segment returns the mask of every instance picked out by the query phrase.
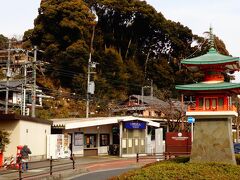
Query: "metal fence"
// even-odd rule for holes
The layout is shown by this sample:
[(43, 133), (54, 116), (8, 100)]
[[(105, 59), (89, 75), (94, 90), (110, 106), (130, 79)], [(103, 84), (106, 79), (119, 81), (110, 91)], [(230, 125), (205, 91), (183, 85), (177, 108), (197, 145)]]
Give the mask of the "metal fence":
[(36, 177), (41, 177), (52, 176), (53, 174), (54, 173), (59, 172), (64, 170), (75, 169), (75, 159), (73, 154), (72, 158), (65, 159), (65, 161), (60, 160), (62, 161), (52, 159), (52, 157), (48, 160), (38, 161), (28, 162), (29, 166), (27, 174), (22, 168), (22, 164), (20, 161), (17, 165), (16, 163), (15, 169), (13, 166), (9, 167), (7, 167), (4, 169), (0, 170), (0, 179), (18, 180), (29, 179)]
[(163, 153), (153, 153), (149, 154), (143, 153), (137, 153), (136, 156), (136, 160), (137, 164), (140, 160), (142, 160), (156, 159), (156, 161), (165, 160), (171, 159), (181, 156), (190, 156), (190, 152), (165, 152)]

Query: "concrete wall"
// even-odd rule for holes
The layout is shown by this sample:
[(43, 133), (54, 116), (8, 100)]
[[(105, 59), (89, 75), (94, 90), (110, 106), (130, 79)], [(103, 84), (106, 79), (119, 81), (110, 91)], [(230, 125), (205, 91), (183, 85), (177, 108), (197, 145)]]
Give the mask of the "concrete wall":
[(194, 131), (192, 150), (190, 160), (192, 162), (219, 162), (232, 164), (236, 164), (236, 162), (233, 148), (232, 129), (232, 122), (231, 118), (226, 118), (224, 119), (197, 119), (195, 124)]

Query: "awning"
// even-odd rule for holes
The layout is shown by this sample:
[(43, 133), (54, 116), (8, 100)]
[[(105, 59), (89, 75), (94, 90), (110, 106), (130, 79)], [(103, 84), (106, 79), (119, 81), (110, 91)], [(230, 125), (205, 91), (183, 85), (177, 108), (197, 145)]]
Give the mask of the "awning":
[[(112, 124), (117, 124), (122, 121), (126, 122), (127, 121), (141, 121), (146, 122), (148, 126), (159, 127), (160, 127), (160, 123), (152, 121), (151, 119), (147, 118), (142, 118), (131, 116), (127, 116), (123, 117), (110, 117), (92, 118), (78, 118), (78, 120), (74, 120), (74, 122), (65, 122), (65, 129), (72, 129), (88, 127), (105, 125)], [(55, 122), (54, 125), (57, 125)]]

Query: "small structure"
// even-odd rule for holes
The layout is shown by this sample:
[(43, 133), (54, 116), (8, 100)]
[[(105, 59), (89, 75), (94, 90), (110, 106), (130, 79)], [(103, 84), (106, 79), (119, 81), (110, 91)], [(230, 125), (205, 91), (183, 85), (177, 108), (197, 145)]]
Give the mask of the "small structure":
[[(149, 148), (152, 147), (151, 136), (148, 132), (148, 127), (151, 126), (156, 128), (160, 128), (160, 123), (154, 122), (149, 118), (142, 118), (130, 116), (119, 116), (117, 117), (107, 117), (85, 118), (78, 118), (52, 119), (53, 123), (53, 128), (52, 133), (59, 134), (64, 134), (67, 141), (67, 133), (71, 138), (72, 150), (75, 155), (82, 156), (104, 155), (108, 154), (111, 146), (112, 145), (119, 147), (119, 152), (115, 152), (122, 157), (127, 156), (136, 155), (136, 153), (150, 153), (154, 150)], [(156, 138), (159, 142), (154, 144), (161, 147), (153, 148), (163, 152), (162, 135), (159, 133), (155, 133), (161, 137)], [(57, 151), (61, 152), (60, 146), (57, 146)]]
[[(8, 85), (9, 91), (8, 105), (11, 107), (23, 107), (24, 100), (23, 99), (23, 91), (24, 79), (19, 79), (21, 80), (10, 80)], [(27, 115), (29, 114), (29, 109), (31, 108), (32, 104), (32, 89), (29, 84), (28, 86), (27, 84), (26, 90), (25, 103)], [(6, 103), (5, 101), (6, 99), (6, 86), (7, 82), (5, 81), (0, 81), (0, 107), (4, 108)], [(36, 93), (36, 107), (42, 107), (42, 100), (44, 97), (48, 97), (49, 96), (44, 96), (42, 90), (38, 89), (38, 87), (37, 86)]]
[(26, 116), (21, 116), (13, 114), (0, 114), (0, 129), (6, 131), (10, 133), (10, 144), (7, 145), (4, 153), (4, 157), (6, 158), (10, 158), (11, 156), (16, 157), (17, 150), (17, 146), (26, 144), (30, 148), (32, 152), (31, 157), (31, 159), (46, 159), (47, 139), (47, 135), (51, 134), (51, 126), (52, 122), (47, 120), (37, 118), (33, 118)]
[(191, 104), (186, 111), (186, 116), (195, 118), (196, 120), (194, 131), (193, 142), (191, 156), (191, 162), (221, 162), (233, 164), (236, 164), (233, 148), (232, 131), (232, 118), (238, 116), (236, 107), (233, 105), (232, 96), (238, 94), (240, 89), (240, 84), (227, 82), (224, 81), (224, 73), (233, 72), (239, 69), (239, 58), (219, 54), (213, 46), (213, 37), (211, 28), (210, 27), (211, 43), (211, 47), (207, 54), (194, 58), (182, 60), (182, 64), (192, 71), (202, 70), (205, 74), (203, 82), (186, 85), (177, 85), (176, 89), (180, 90), (184, 95), (195, 96), (196, 102)]
[(120, 115), (131, 116), (129, 115), (148, 117), (164, 117), (164, 111), (165, 113), (166, 109), (169, 109), (169, 103), (168, 103), (157, 98), (153, 96), (147, 96), (135, 95), (131, 95), (127, 100), (123, 102), (112, 110), (114, 116), (115, 115)]

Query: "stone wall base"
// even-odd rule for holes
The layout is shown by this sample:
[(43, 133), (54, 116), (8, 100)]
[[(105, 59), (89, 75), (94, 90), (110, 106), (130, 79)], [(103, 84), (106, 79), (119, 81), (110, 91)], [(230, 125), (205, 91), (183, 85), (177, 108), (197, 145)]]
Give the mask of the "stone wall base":
[(227, 119), (196, 119), (196, 122), (194, 126), (194, 135), (193, 139), (192, 150), (190, 158), (190, 162), (194, 163), (209, 162), (218, 162), (232, 164), (236, 164), (236, 161), (233, 147), (232, 132), (232, 123), (230, 118), (225, 118)]

